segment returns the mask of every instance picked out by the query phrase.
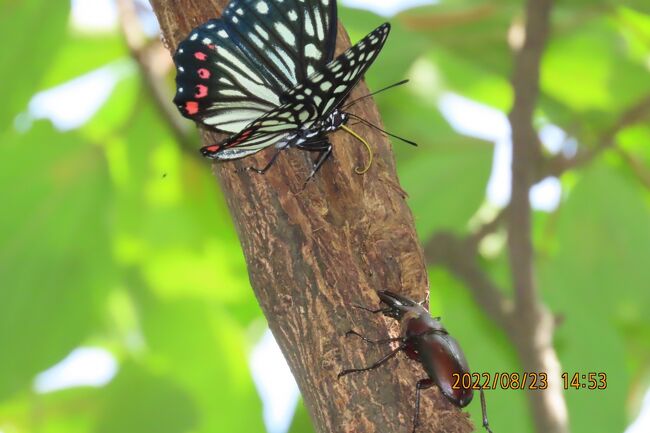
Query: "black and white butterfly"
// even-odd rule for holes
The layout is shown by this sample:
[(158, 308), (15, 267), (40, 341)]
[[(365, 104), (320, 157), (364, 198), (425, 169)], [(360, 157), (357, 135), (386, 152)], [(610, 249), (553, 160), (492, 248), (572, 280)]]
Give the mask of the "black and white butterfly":
[(390, 30), (389, 23), (384, 23), (334, 60), (337, 31), (337, 8), (335, 0), (231, 0), (222, 17), (211, 20), (193, 30), (187, 39), (180, 43), (175, 54), (177, 92), (174, 101), (183, 115), (207, 126), (233, 134), (220, 143), (203, 147), (200, 152), (207, 158), (222, 160), (242, 158), (274, 145), (277, 151), (265, 168), (255, 171), (264, 172), (272, 165), (281, 150), (292, 147), (321, 152), (309, 177), (313, 176), (332, 152), (327, 133), (342, 127), (350, 117), (340, 109), (343, 102), (381, 51)]

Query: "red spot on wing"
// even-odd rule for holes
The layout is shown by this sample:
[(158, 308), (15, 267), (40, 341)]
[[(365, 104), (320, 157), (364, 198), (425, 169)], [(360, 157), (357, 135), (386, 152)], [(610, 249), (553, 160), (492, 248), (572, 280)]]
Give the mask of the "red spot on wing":
[(253, 133), (254, 129), (249, 129), (240, 133), (233, 142), (229, 143), (227, 147), (232, 147), (240, 145), (246, 141), (251, 135)]
[(207, 59), (207, 55), (205, 53), (201, 52), (197, 52), (195, 53), (194, 54), (195, 58), (199, 60), (204, 61)]
[(196, 89), (195, 97), (199, 98), (203, 98), (208, 95), (208, 87), (207, 87), (203, 85), (198, 85), (197, 84)]
[(200, 68), (197, 72), (200, 78), (205, 79), (209, 79), (211, 75), (210, 71), (204, 68)]
[(221, 146), (219, 145), (210, 145), (212, 146), (208, 146), (204, 147), (204, 150), (213, 153), (215, 153), (219, 151)]
[(187, 101), (185, 105), (185, 109), (189, 115), (197, 114), (199, 110), (199, 106), (198, 102), (194, 101)]

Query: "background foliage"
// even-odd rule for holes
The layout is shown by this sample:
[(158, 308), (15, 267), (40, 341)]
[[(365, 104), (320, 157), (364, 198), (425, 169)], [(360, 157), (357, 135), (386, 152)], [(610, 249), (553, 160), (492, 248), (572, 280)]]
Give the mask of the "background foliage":
[[(0, 218), (0, 429), (3, 433), (112, 432), (116, 433), (265, 432), (261, 401), (250, 374), (248, 357), (266, 327), (249, 286), (244, 260), (224, 202), (206, 163), (177, 141), (160, 112), (119, 31), (85, 32), (71, 24), (68, 3), (38, 0), (2, 1), (0, 14), (2, 103), (0, 107), (0, 193), (4, 205)], [(650, 378), (650, 216), (650, 125), (647, 119), (616, 132), (614, 148), (563, 176), (561, 204), (551, 213), (536, 211), (534, 230), (541, 287), (546, 302), (563, 321), (555, 341), (564, 372), (607, 372), (607, 391), (566, 391), (573, 432), (622, 432), (636, 414)], [(453, 92), (506, 113), (511, 105), (512, 42), (522, 14), (520, 1), (445, 1), (397, 16), (389, 45), (367, 77), (371, 89), (411, 76), (411, 85), (376, 97), (387, 128), (420, 142), (418, 150), (395, 144), (400, 177), (408, 194), (423, 243), (441, 228), (465, 234), (479, 216), (492, 209), (485, 196), (493, 158), (493, 144), (457, 133), (439, 109), (439, 98)], [(553, 33), (543, 63), (538, 126), (557, 125), (568, 134), (559, 152), (595, 147), (631, 106), (650, 94), (650, 7), (646, 0), (557, 2), (553, 14)], [(431, 268), (432, 309), (463, 344), (472, 368), (479, 371), (519, 371), (517, 360), (504, 335), (476, 308), (464, 287), (441, 268)], [(85, 124), (67, 131), (58, 130), (49, 120), (30, 119), (29, 103), (37, 92), (62, 84), (106, 65), (121, 72), (109, 97)], [(117, 374), (106, 384), (42, 392), (35, 387), (35, 378), (80, 347), (104, 348), (117, 359)], [(500, 433), (533, 431), (523, 391), (495, 391), (488, 394), (492, 426)], [(482, 267), (509, 288), (503, 232), (485, 239)], [(367, 12), (342, 8), (340, 16), (355, 41), (383, 19)], [(290, 433), (311, 432), (304, 410), (300, 405)], [(478, 405), (471, 406), (472, 419), (478, 422)], [(66, 100), (65, 106), (83, 105), (83, 100)], [(167, 73), (171, 93), (172, 70)]]

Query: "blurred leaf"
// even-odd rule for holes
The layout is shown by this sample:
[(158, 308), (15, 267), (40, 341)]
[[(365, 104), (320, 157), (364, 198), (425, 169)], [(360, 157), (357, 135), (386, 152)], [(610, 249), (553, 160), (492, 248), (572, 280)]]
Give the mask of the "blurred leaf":
[(159, 302), (141, 293), (138, 297), (142, 311), (143, 329), (152, 354), (152, 363), (184, 387), (193, 397), (200, 415), (200, 422), (195, 431), (208, 433), (220, 431), (264, 432), (261, 405), (250, 376), (245, 349), (247, 345), (245, 331), (230, 319), (225, 311), (209, 305), (203, 300), (187, 300), (170, 303)]
[(299, 400), (296, 410), (290, 427), (288, 433), (314, 433), (315, 431), (311, 419), (302, 399)]
[(490, 174), (491, 160), (491, 148), (483, 144), (462, 146), (458, 143), (458, 149), (423, 153), (420, 159), (405, 166), (401, 177), (404, 188), (409, 194), (410, 198), (409, 202), (414, 213), (421, 216), (416, 220), (419, 236), (423, 239), (429, 238), (436, 230), (449, 229), (459, 232), (465, 231), (469, 220), (477, 211), (484, 200), (486, 184)]
[(544, 91), (578, 111), (598, 110), (621, 111), (636, 101), (640, 95), (650, 91), (650, 84), (647, 79), (649, 73), (642, 66), (628, 59), (614, 27), (606, 19), (592, 21), (559, 38), (552, 39), (544, 56), (542, 72), (542, 86)]
[(640, 159), (646, 167), (650, 167), (650, 146), (647, 145), (650, 143), (650, 126), (642, 124), (628, 128), (618, 134), (617, 141), (622, 148), (630, 152), (634, 155), (640, 158)]
[(6, 1), (0, 7), (0, 40), (4, 41), (0, 56), (0, 83), (3, 83), (3, 102), (0, 106), (0, 131), (5, 130), (12, 124), (15, 115), (26, 108), (28, 102), (37, 90), (41, 89), (39, 83), (48, 71), (49, 65), (53, 62), (63, 43), (68, 22), (70, 2), (63, 2), (34, 0)]
[(0, 172), (0, 194), (11, 206), (5, 207), (0, 228), (0, 273), (2, 280), (0, 291), (0, 397), (5, 397), (30, 381), (35, 374), (60, 360), (85, 338), (97, 322), (107, 290), (113, 280), (112, 261), (109, 254), (107, 208), (110, 194), (104, 160), (96, 147), (90, 146), (74, 134), (58, 135), (46, 122), (37, 122), (29, 133), (21, 135), (8, 133), (0, 141), (0, 161), (11, 161)]
[[(646, 264), (650, 246), (650, 222), (647, 205), (639, 187), (599, 163), (586, 171), (562, 208), (556, 223), (557, 251), (542, 264), (540, 274), (545, 296), (556, 313), (565, 318), (556, 338), (563, 369), (570, 373), (605, 372), (608, 376), (608, 386), (605, 391), (593, 392), (567, 391), (566, 395), (571, 415), (572, 431), (602, 430), (621, 431), (624, 426), (624, 407), (630, 372), (626, 367), (623, 334), (616, 326), (619, 320), (648, 322), (647, 312), (650, 307), (650, 294), (647, 289), (650, 278), (650, 269)], [(596, 319), (600, 324), (596, 330), (593, 325)]]
[(407, 28), (417, 34), (426, 35), (430, 42), (429, 50), (438, 51), (438, 47), (474, 63), (476, 68), (487, 72), (505, 77), (509, 76), (510, 67), (512, 58), (507, 42), (508, 31), (514, 16), (521, 6), (520, 2), (504, 1), (496, 3), (489, 3), (473, 1), (454, 2), (441, 2), (435, 5), (419, 8), (414, 11), (408, 11), (399, 16), (399, 21)]
[[(11, 400), (12, 404), (3, 404), (0, 408), (0, 428), (6, 429), (7, 432), (20, 431), (37, 431), (41, 433), (86, 433), (92, 430), (97, 418), (98, 410), (100, 406), (100, 398), (105, 388), (81, 387), (42, 394), (24, 394)], [(34, 416), (37, 412), (39, 416)]]
[[(426, 36), (419, 35), (409, 31), (398, 21), (391, 20), (391, 32), (388, 40), (384, 46), (381, 53), (373, 65), (369, 70), (366, 77), (369, 87), (376, 90), (397, 82), (405, 78), (409, 78), (407, 72), (414, 60), (427, 50), (429, 44)], [(352, 43), (355, 43), (387, 19), (359, 9), (340, 8), (339, 13), (340, 19), (345, 25), (346, 30), (350, 35)]]
[(185, 433), (194, 429), (198, 425), (197, 412), (191, 396), (175, 383), (166, 377), (155, 375), (139, 366), (134, 364), (127, 364), (122, 366), (120, 373), (108, 388), (105, 405), (100, 415), (98, 424), (94, 431), (98, 433), (111, 433), (115, 432), (134, 433)]
[(42, 87), (52, 87), (111, 63), (117, 60), (127, 58), (128, 54), (122, 36), (115, 34), (102, 34), (98, 35), (80, 34), (68, 32), (58, 55), (48, 71)]
[(507, 79), (479, 67), (470, 59), (459, 57), (455, 53), (444, 50), (435, 50), (427, 57), (444, 73), (444, 87), (462, 94), (464, 96), (506, 112), (511, 108), (513, 95), (510, 83)]
[(115, 74), (119, 79), (109, 98), (93, 117), (81, 128), (81, 132), (91, 140), (102, 142), (120, 137), (123, 132), (127, 133), (130, 127), (134, 112), (137, 112), (139, 106), (147, 102), (143, 97), (145, 92), (141, 84), (141, 78), (136, 74), (136, 70), (132, 63), (127, 61), (109, 66), (110, 73)]
[(129, 119), (124, 138), (114, 140), (108, 145), (109, 167), (117, 185), (116, 210), (116, 233), (115, 240), (118, 259), (124, 264), (139, 265), (144, 277), (157, 295), (167, 299), (195, 297), (218, 300), (236, 309), (238, 319), (247, 324), (262, 316), (251, 290), (243, 254), (223, 197), (217, 188), (208, 162), (182, 152), (171, 138), (167, 129), (163, 127), (152, 130), (151, 125), (161, 121), (149, 102), (135, 105), (133, 113), (126, 115)]

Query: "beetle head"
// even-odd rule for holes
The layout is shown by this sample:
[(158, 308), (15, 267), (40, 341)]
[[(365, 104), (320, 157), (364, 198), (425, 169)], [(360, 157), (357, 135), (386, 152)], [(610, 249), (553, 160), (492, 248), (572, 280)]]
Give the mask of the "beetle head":
[(383, 314), (394, 319), (401, 320), (404, 316), (404, 315), (410, 311), (418, 310), (423, 308), (419, 303), (405, 297), (389, 291), (378, 291), (377, 293), (381, 301), (389, 307), (383, 310), (382, 309)]

